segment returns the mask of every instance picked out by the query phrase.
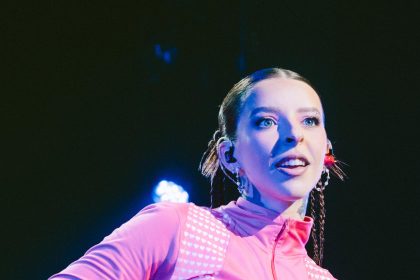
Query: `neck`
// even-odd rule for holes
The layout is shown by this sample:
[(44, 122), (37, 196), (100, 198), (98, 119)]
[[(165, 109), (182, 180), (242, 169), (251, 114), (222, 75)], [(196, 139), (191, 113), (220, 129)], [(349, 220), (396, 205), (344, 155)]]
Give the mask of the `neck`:
[(248, 195), (244, 198), (251, 202), (252, 202), (263, 207), (274, 211), (278, 213), (284, 217), (299, 220), (303, 220), (305, 216), (307, 207), (308, 200), (308, 196), (302, 198), (294, 201), (283, 201), (278, 199), (268, 200), (261, 197), (257, 191), (253, 188), (252, 194)]

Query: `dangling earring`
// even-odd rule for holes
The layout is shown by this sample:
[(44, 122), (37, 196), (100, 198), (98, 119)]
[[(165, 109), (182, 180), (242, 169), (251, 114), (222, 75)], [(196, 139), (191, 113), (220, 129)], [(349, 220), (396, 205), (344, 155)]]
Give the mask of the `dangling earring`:
[(240, 168), (236, 167), (234, 172), (235, 178), (235, 182), (238, 188), (239, 193), (243, 196), (246, 195), (246, 187), (245, 187), (239, 174), (239, 169)]
[(250, 193), (250, 187), (251, 189), (248, 179), (245, 177), (243, 177), (239, 175), (239, 167), (236, 167), (234, 172), (235, 178), (235, 184), (237, 185), (239, 193), (242, 195), (240, 196), (248, 196)]
[(328, 168), (324, 166), (321, 176), (321, 177), (316, 186), (315, 189), (316, 190), (320, 192), (322, 192), (328, 184), (329, 182), (330, 177), (329, 170)]
[(319, 191), (319, 192), (323, 191), (328, 184), (330, 177), (328, 168), (333, 166), (336, 162), (333, 154), (332, 145), (330, 141), (328, 139), (328, 150), (324, 158), (324, 165), (320, 180), (318, 182), (315, 188), (315, 190)]
[(330, 171), (336, 176), (343, 181), (346, 176), (346, 174), (340, 169), (339, 164), (343, 162), (336, 160), (336, 159), (334, 155), (332, 145), (329, 139), (327, 145), (328, 150), (324, 158), (324, 168), (320, 179), (315, 188), (317, 191), (324, 190), (327, 185), (330, 178)]

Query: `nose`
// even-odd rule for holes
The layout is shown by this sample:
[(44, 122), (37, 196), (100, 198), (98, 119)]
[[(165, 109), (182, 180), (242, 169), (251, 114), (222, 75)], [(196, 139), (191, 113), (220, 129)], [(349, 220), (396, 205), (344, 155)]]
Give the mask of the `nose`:
[(294, 124), (290, 122), (289, 122), (287, 126), (280, 132), (280, 135), (284, 134), (283, 135), (284, 142), (288, 144), (295, 144), (295, 145), (303, 141), (304, 139), (304, 135), (302, 129), (299, 124)]
[(285, 149), (290, 149), (296, 147), (300, 143), (304, 141), (304, 133), (302, 128), (299, 123), (295, 124), (290, 121), (286, 121), (281, 123), (278, 127), (278, 137), (276, 143), (273, 148), (272, 155), (276, 155), (281, 152), (284, 152)]
[(301, 134), (293, 134), (286, 136), (285, 141), (287, 143), (298, 143), (303, 141), (303, 135)]

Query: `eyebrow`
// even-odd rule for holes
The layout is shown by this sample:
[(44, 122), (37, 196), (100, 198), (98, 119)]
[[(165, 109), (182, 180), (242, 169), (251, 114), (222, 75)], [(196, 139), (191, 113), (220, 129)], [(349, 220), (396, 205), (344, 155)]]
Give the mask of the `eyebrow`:
[[(281, 110), (275, 107), (267, 106), (263, 106), (265, 107), (258, 107), (253, 110), (252, 109), (251, 116), (261, 112), (266, 112), (277, 113), (281, 112)], [(302, 107), (297, 110), (298, 113), (314, 113), (320, 116), (322, 116), (321, 112), (316, 108), (314, 107)]]

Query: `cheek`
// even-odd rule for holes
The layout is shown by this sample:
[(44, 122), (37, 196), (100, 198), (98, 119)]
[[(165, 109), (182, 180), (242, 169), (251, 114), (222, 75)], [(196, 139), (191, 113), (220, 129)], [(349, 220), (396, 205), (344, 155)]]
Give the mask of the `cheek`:
[(314, 142), (312, 146), (312, 148), (315, 160), (321, 165), (323, 166), (325, 156), (327, 152), (327, 138), (325, 132), (322, 133), (322, 132), (315, 136), (314, 139), (318, 139), (318, 141)]
[(245, 168), (248, 166), (255, 168), (259, 168), (260, 164), (255, 164), (258, 162), (265, 166), (267, 163), (267, 161), (270, 157), (277, 140), (275, 134), (266, 132), (262, 133), (249, 134), (245, 137), (241, 137), (238, 142), (237, 157), (242, 164)]

